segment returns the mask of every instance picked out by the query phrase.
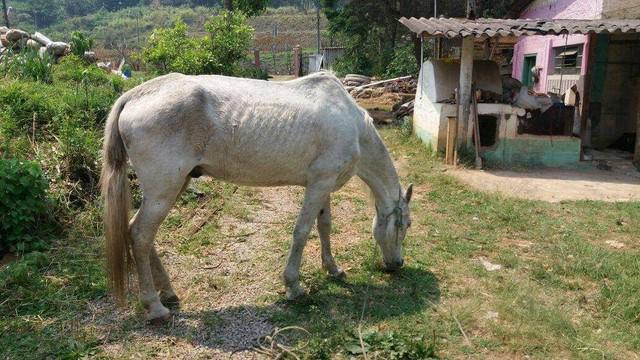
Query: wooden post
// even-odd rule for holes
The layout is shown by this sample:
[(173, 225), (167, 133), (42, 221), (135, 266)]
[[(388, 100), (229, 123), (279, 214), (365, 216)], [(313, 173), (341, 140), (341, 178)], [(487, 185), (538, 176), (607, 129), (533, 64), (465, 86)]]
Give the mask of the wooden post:
[(635, 84), (636, 94), (635, 105), (636, 103), (635, 109), (635, 113), (632, 113), (631, 116), (635, 117), (636, 123), (636, 140), (633, 158), (633, 163), (637, 165), (640, 164), (640, 102), (639, 104), (640, 99), (640, 95), (638, 90), (640, 90), (640, 80), (636, 79)]
[(302, 58), (301, 49), (300, 45), (296, 45), (293, 49), (293, 76), (298, 77), (302, 76), (302, 66), (301, 62)]
[(261, 67), (260, 54), (260, 50), (258, 49), (254, 49), (254, 64), (256, 68), (260, 68)]
[(450, 116), (452, 117), (447, 117), (447, 135), (445, 157), (445, 164), (450, 165), (455, 165), (455, 147), (457, 128), (457, 121), (456, 117)]
[(462, 116), (458, 120), (458, 148), (468, 146), (468, 135), (471, 101), (471, 93), (473, 70), (474, 37), (469, 36), (462, 39), (459, 87), (459, 106), (462, 106)]

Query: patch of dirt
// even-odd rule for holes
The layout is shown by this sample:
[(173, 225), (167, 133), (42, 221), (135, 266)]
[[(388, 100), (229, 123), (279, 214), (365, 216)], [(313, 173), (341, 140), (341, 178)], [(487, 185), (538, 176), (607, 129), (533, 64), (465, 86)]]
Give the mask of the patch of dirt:
[[(102, 350), (108, 357), (123, 358), (138, 357), (208, 359), (212, 358), (253, 359), (265, 357), (255, 352), (254, 347), (260, 337), (270, 334), (275, 329), (269, 320), (270, 314), (282, 310), (282, 304), (273, 298), (283, 298), (284, 288), (281, 278), (291, 240), (291, 234), (305, 190), (299, 187), (245, 189), (248, 196), (226, 199), (247, 210), (247, 215), (237, 218), (226, 212), (219, 217), (217, 230), (224, 236), (214, 244), (203, 246), (197, 253), (181, 252), (178, 246), (182, 237), (195, 237), (176, 231), (163, 234), (155, 243), (181, 302), (180, 310), (172, 310), (171, 323), (158, 327), (147, 324), (141, 309), (137, 305), (137, 289), (133, 289), (129, 304), (126, 308), (118, 308), (110, 298), (103, 298), (90, 303), (82, 321), (85, 327), (98, 335)], [(369, 225), (374, 213), (370, 207), (364, 211), (368, 216), (363, 218), (362, 204), (368, 201), (368, 191), (364, 183), (354, 178), (345, 185), (344, 189), (334, 195), (332, 215), (336, 230), (332, 234), (332, 248), (340, 266), (348, 271), (352, 264), (346, 259), (340, 260), (340, 255), (348, 253), (353, 244), (371, 236), (362, 228)], [(320, 242), (315, 226), (306, 247), (301, 270), (302, 279), (312, 271), (321, 269)], [(201, 206), (199, 216), (207, 217), (206, 208)], [(181, 211), (193, 216), (187, 209)]]
[(479, 191), (500, 193), (510, 197), (556, 202), (568, 200), (597, 200), (611, 202), (640, 200), (640, 179), (636, 176), (615, 172), (596, 169), (576, 170), (552, 169), (538, 169), (525, 171), (452, 169), (447, 172), (464, 183)]
[[(224, 215), (220, 222), (220, 231), (228, 235), (222, 245), (208, 246), (203, 257), (179, 253), (171, 239), (157, 242), (157, 247), (177, 293), (181, 300), (181, 309), (172, 311), (173, 316), (170, 324), (160, 327), (147, 325), (140, 311), (132, 310), (136, 302), (135, 295), (126, 309), (118, 309), (110, 299), (102, 299), (90, 304), (83, 321), (101, 335), (105, 344), (102, 349), (109, 357), (130, 357), (150, 351), (154, 358), (221, 358), (246, 359), (263, 358), (252, 350), (260, 337), (270, 334), (274, 327), (269, 321), (269, 313), (277, 310), (277, 305), (264, 303), (264, 297), (275, 294), (281, 290), (280, 274), (284, 268), (286, 252), (276, 242), (284, 240), (273, 236), (274, 230), (282, 231), (297, 213), (303, 189), (288, 187), (256, 189), (255, 196), (263, 203), (253, 207), (247, 221)], [(154, 352), (155, 349), (163, 349), (162, 353)]]

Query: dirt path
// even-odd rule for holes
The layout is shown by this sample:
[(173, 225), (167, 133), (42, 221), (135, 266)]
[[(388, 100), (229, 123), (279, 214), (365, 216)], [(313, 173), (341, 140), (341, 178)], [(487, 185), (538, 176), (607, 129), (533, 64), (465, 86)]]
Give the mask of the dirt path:
[(625, 173), (596, 169), (582, 170), (538, 169), (526, 171), (515, 171), (499, 170), (483, 171), (464, 169), (454, 169), (447, 172), (478, 191), (497, 192), (510, 197), (556, 202), (567, 200), (598, 200), (611, 202), (640, 200), (640, 177)]
[[(146, 324), (141, 309), (133, 309), (136, 303), (133, 296), (127, 309), (117, 309), (111, 299), (101, 299), (90, 304), (88, 313), (83, 320), (83, 324), (102, 336), (102, 349), (107, 356), (117, 358), (148, 357), (178, 359), (220, 358), (247, 359), (262, 358), (252, 349), (257, 339), (272, 332), (275, 326), (269, 322), (269, 315), (279, 310), (284, 291), (280, 278), (290, 241), (290, 234), (303, 194), (303, 189), (294, 187), (243, 189), (243, 195), (233, 199), (234, 206), (243, 206), (246, 211), (245, 217), (226, 212), (218, 220), (217, 229), (224, 237), (221, 242), (203, 247), (199, 253), (181, 253), (180, 241), (185, 241), (176, 230), (161, 233), (157, 241), (157, 247), (177, 293), (181, 300), (181, 308), (173, 313), (172, 321), (164, 327), (154, 327)], [(347, 190), (334, 195), (333, 215), (335, 226), (345, 228), (333, 237), (334, 254), (346, 251), (352, 242), (362, 240), (367, 234), (347, 226), (366, 206), (366, 193), (362, 184), (355, 180), (346, 185)], [(305, 251), (302, 272), (318, 271), (321, 265), (318, 235), (314, 228)], [(207, 218), (206, 213), (191, 215), (192, 219)], [(348, 271), (350, 264), (346, 262), (341, 265)]]

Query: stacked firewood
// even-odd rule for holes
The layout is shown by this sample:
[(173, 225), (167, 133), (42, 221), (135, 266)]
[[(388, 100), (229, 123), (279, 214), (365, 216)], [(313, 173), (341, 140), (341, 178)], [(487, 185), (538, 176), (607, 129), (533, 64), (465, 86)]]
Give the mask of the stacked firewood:
[(39, 56), (43, 57), (48, 54), (57, 60), (57, 59), (70, 53), (70, 46), (66, 43), (53, 41), (41, 33), (37, 32), (31, 34), (25, 31), (18, 29), (10, 29), (6, 27), (0, 27), (0, 53), (3, 53), (9, 49), (15, 52), (19, 52), (27, 49), (31, 49), (38, 52)]

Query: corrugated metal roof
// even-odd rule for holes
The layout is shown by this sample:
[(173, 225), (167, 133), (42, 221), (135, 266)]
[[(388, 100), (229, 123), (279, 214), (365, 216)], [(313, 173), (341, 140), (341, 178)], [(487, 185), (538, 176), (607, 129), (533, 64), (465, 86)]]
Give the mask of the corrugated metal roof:
[(458, 18), (408, 18), (403, 17), (399, 21), (413, 32), (427, 36), (454, 38), (473, 36), (478, 38), (495, 37), (507, 37), (529, 35), (549, 35), (572, 34), (605, 33), (640, 33), (640, 19), (604, 19), (586, 20), (564, 19), (503, 19), (481, 18), (473, 20)]

